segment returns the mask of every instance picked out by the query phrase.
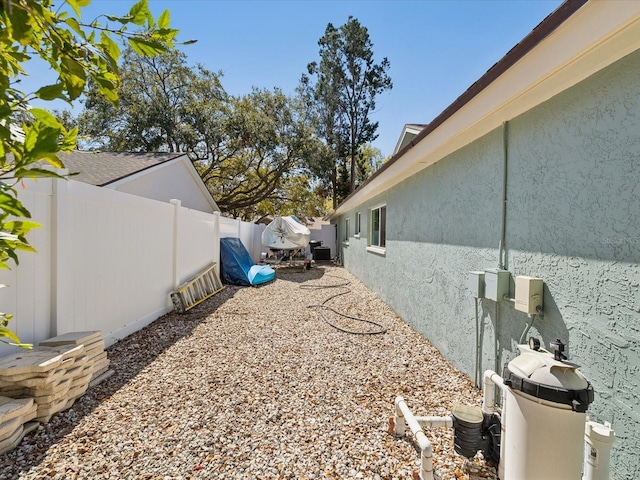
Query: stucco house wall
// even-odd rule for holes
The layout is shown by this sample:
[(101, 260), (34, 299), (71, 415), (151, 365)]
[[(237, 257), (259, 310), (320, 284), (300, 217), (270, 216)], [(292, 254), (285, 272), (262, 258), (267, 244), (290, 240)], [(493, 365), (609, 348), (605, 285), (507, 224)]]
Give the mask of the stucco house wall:
[[(588, 413), (593, 420), (612, 422), (616, 435), (611, 466), (612, 478), (623, 480), (640, 478), (637, 454), (640, 442), (640, 207), (640, 51), (636, 51), (551, 99), (508, 121), (506, 129), (497, 128), (375, 197), (335, 217), (342, 240), (347, 216), (352, 232), (357, 212), (361, 213), (363, 231), (340, 246), (344, 266), (359, 277), (410, 324), (428, 338), (458, 368), (474, 379), (476, 330), (475, 305), (468, 289), (468, 272), (499, 266), (503, 197), (504, 145), (507, 153), (507, 195), (504, 267), (515, 275), (537, 276), (544, 280), (544, 319), (537, 318), (529, 334), (540, 338), (545, 346), (558, 337), (567, 344), (568, 354), (594, 386), (597, 396)], [(516, 346), (529, 318), (507, 302), (495, 302), (484, 299), (479, 302), (479, 315), (482, 364), (479, 371), (489, 368), (501, 371), (503, 363), (515, 358)], [(387, 234), (385, 254), (367, 251), (368, 209), (386, 203)]]

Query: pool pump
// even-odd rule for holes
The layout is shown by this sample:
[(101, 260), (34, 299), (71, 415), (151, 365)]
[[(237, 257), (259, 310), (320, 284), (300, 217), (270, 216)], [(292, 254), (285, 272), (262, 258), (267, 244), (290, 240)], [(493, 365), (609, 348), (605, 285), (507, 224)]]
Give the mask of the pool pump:
[[(454, 428), (454, 450), (459, 454), (472, 459), (480, 450), (487, 461), (497, 466), (500, 480), (605, 480), (609, 478), (610, 451), (615, 435), (609, 423), (601, 424), (589, 420), (585, 412), (594, 399), (593, 387), (579, 371), (579, 366), (567, 361), (564, 351), (565, 345), (559, 340), (550, 343), (550, 351), (542, 349), (538, 340), (532, 337), (527, 345), (518, 345), (521, 354), (504, 366), (502, 376), (490, 370), (484, 373), (483, 382), (484, 387), (482, 407), (456, 405), (448, 417), (414, 417), (401, 396), (397, 398), (395, 404), (395, 416), (390, 419), (390, 431), (402, 436), (409, 427), (421, 449), (421, 467), (413, 475), (415, 480), (433, 480), (432, 448), (422, 429), (426, 427), (446, 426)], [(495, 386), (501, 389), (502, 409), (494, 404)]]

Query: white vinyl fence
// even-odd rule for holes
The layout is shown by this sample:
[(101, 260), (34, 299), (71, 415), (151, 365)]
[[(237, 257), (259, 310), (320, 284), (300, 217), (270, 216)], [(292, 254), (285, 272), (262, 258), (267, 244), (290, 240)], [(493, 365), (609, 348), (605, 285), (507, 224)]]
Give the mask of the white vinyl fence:
[(265, 228), (265, 225), (260, 225), (244, 222), (240, 222), (237, 220), (224, 217), (220, 217), (220, 238), (231, 237), (240, 238), (240, 239), (255, 263), (259, 261), (261, 252), (266, 249), (261, 244), (261, 235)]
[[(0, 290), (0, 310), (15, 315), (9, 325), (23, 342), (34, 343), (49, 337), (72, 331), (101, 330), (108, 346), (144, 327), (173, 308), (170, 299), (171, 292), (213, 261), (219, 266), (219, 239), (221, 235), (240, 237), (255, 259), (255, 245), (259, 246), (262, 227), (182, 207), (178, 199), (165, 203), (78, 182), (53, 179), (41, 179), (36, 182), (25, 180), (25, 188), (19, 191), (19, 197), (32, 214), (32, 219), (44, 226), (31, 232), (28, 238), (39, 253), (22, 253), (19, 257), (20, 265), (9, 271), (0, 271), (0, 282), (9, 286)], [(0, 356), (12, 353), (16, 349), (0, 343)]]

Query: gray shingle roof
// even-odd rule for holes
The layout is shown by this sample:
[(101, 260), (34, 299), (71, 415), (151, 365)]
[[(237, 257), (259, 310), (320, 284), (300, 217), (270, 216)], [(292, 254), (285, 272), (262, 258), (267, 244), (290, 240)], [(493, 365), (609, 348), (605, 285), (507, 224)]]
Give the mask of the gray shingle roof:
[(124, 152), (101, 152), (74, 151), (67, 153), (60, 153), (59, 158), (64, 164), (69, 173), (77, 173), (71, 179), (98, 186), (104, 186), (126, 177), (185, 155), (184, 153), (146, 153)]

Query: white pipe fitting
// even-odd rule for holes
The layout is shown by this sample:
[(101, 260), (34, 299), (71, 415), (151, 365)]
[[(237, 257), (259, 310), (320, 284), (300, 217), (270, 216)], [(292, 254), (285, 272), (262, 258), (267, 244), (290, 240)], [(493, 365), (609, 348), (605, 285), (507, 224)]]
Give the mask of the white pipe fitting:
[[(494, 397), (495, 399), (495, 387), (498, 386), (504, 396), (504, 390), (507, 388), (504, 383), (502, 377), (492, 370), (486, 370), (483, 375), (483, 395), (482, 412), (486, 415), (493, 415), (496, 411)], [(500, 461), (498, 467), (498, 478), (504, 479), (505, 438), (506, 426), (505, 406), (503, 401), (501, 420), (501, 432), (502, 438), (500, 450)]]
[(615, 434), (609, 422), (602, 424), (587, 419), (585, 426), (585, 457), (583, 467), (583, 480), (609, 480), (610, 458), (612, 445), (615, 439)]
[(485, 370), (483, 377), (483, 394), (482, 413), (489, 415), (495, 413), (495, 405), (494, 400), (495, 390), (495, 386), (498, 386), (503, 391), (505, 387), (502, 377), (493, 371), (491, 370)]
[(446, 416), (442, 417), (438, 416), (416, 416), (415, 418), (416, 420), (422, 428), (431, 428), (446, 427), (453, 428), (453, 418), (450, 416)]
[(406, 425), (410, 428), (421, 451), (421, 465), (418, 477), (421, 480), (434, 480), (433, 471), (433, 465), (432, 458), (433, 456), (431, 443), (423, 432), (419, 422), (409, 409), (402, 397), (398, 396), (395, 400), (396, 413), (395, 422), (395, 428), (397, 433), (399, 425)]

